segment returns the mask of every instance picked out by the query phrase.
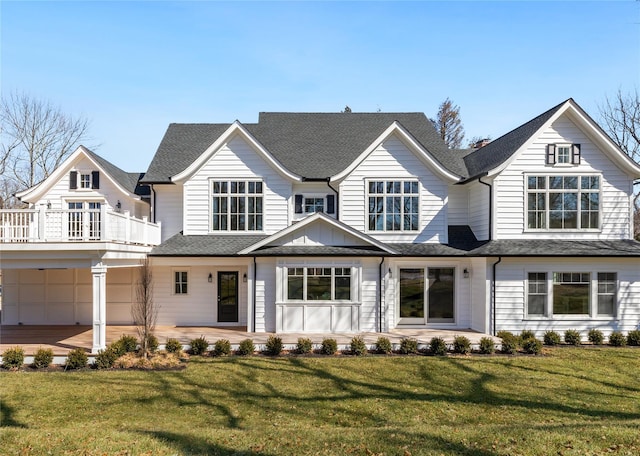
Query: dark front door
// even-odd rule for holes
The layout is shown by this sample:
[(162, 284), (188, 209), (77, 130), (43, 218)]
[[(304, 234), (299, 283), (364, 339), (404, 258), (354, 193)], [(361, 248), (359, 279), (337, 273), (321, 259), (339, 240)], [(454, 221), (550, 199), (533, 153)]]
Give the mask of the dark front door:
[(238, 322), (238, 272), (218, 272), (218, 322)]

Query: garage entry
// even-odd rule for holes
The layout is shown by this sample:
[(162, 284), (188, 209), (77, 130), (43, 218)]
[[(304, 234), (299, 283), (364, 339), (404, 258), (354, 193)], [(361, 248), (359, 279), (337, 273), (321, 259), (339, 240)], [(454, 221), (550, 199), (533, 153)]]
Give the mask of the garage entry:
[[(2, 324), (11, 325), (23, 324), (28, 325), (65, 325), (74, 324), (91, 325), (93, 320), (92, 299), (92, 278), (91, 269), (15, 269), (3, 270)], [(135, 289), (133, 285), (136, 280), (138, 268), (109, 268), (106, 275), (106, 324), (132, 324), (131, 305), (135, 297)]]

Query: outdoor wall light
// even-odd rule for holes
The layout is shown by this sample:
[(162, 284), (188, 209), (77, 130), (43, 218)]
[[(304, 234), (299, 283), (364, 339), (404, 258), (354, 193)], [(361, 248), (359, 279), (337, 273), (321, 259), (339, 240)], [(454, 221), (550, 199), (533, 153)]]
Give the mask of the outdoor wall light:
[(466, 268), (464, 268), (463, 273), (464, 278), (469, 278), (470, 274), (469, 270)]
[(245, 283), (247, 282), (247, 275), (248, 274), (244, 273), (242, 278)]
[(213, 279), (213, 277), (211, 273), (209, 273), (208, 276), (208, 282), (211, 283), (212, 283)]
[(115, 207), (117, 212), (119, 213), (121, 210), (122, 205), (121, 204), (120, 200), (118, 200)]
[(51, 204), (50, 200), (47, 200), (47, 201), (46, 205), (48, 210), (52, 209), (51, 208)]
[(389, 267), (388, 272), (390, 277), (392, 277), (392, 269), (390, 268)]

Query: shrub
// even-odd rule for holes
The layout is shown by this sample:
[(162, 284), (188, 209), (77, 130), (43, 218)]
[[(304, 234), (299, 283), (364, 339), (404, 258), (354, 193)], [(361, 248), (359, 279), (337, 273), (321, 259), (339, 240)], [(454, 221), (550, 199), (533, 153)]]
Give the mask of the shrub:
[(24, 362), (24, 351), (21, 347), (15, 347), (5, 350), (2, 354), (4, 368), (15, 369), (20, 368)]
[(118, 356), (112, 345), (110, 345), (104, 350), (100, 350), (95, 357), (94, 362), (94, 366), (98, 369), (105, 369), (113, 367), (113, 366), (118, 358)]
[(116, 353), (119, 357), (127, 353), (134, 353), (137, 349), (138, 343), (137, 339), (133, 336), (127, 335), (122, 335), (120, 339), (117, 340), (111, 344)]
[(412, 338), (402, 338), (400, 342), (400, 352), (403, 354), (414, 354), (418, 352), (418, 342), (416, 339)]
[(335, 339), (331, 338), (325, 338), (322, 342), (320, 350), (322, 354), (329, 355), (334, 355), (337, 351), (337, 342)]
[(453, 344), (453, 352), (461, 354), (469, 354), (471, 351), (471, 343), (469, 339), (465, 336), (455, 336)]
[(85, 351), (81, 348), (75, 348), (69, 352), (66, 358), (65, 365), (65, 369), (79, 369), (87, 367), (88, 357)]
[(36, 368), (45, 368), (49, 367), (53, 360), (54, 355), (52, 349), (39, 348), (36, 352), (34, 356), (33, 366)]
[(203, 335), (198, 338), (192, 339), (190, 342), (190, 348), (191, 354), (196, 355), (205, 355), (208, 349), (209, 343)]
[(298, 338), (296, 346), (296, 352), (300, 354), (307, 354), (312, 352), (313, 346), (312, 341), (308, 338)]
[(254, 342), (250, 339), (245, 339), (240, 342), (237, 352), (238, 355), (245, 356), (253, 354), (255, 351), (255, 347)]
[(619, 347), (625, 346), (627, 343), (627, 339), (624, 334), (623, 334), (619, 331), (615, 331), (610, 334), (609, 339), (609, 345)]
[(361, 336), (356, 336), (351, 339), (350, 348), (351, 354), (358, 356), (362, 356), (367, 354), (368, 350), (366, 344), (364, 340)]
[(513, 354), (517, 352), (518, 344), (518, 339), (515, 335), (510, 332), (506, 331), (499, 331), (498, 335), (502, 340), (501, 348), (501, 352), (505, 354)]
[(627, 337), (627, 341), (628, 345), (633, 346), (640, 346), (640, 330), (633, 330), (628, 332)]
[(227, 356), (231, 354), (231, 344), (229, 340), (227, 339), (219, 339), (214, 343), (214, 347), (213, 351), (215, 356)]
[(576, 345), (576, 346), (581, 344), (581, 338), (580, 333), (576, 330), (572, 330), (570, 329), (565, 331), (564, 335), (564, 339), (565, 343), (572, 345)]
[(433, 355), (442, 356), (446, 355), (447, 351), (447, 346), (443, 338), (439, 337), (433, 337), (430, 341), (430, 351)]
[(265, 347), (265, 354), (272, 356), (276, 356), (280, 355), (283, 349), (283, 343), (281, 338), (277, 336), (270, 335), (267, 340)]
[(151, 334), (147, 337), (147, 348), (150, 353), (156, 353), (159, 347), (159, 343), (158, 339), (155, 335)]
[(537, 354), (541, 353), (543, 344), (539, 339), (534, 337), (525, 339), (522, 343), (522, 347), (525, 353), (537, 355)]
[(485, 354), (493, 354), (495, 351), (495, 345), (493, 339), (490, 337), (482, 337), (480, 340), (479, 345), (479, 349), (480, 353)]
[(525, 341), (529, 339), (535, 339), (535, 333), (531, 330), (522, 330), (518, 337), (518, 341), (520, 346), (524, 346)]
[(392, 353), (392, 345), (390, 341), (387, 337), (379, 337), (375, 343), (375, 347), (377, 352), (383, 354), (388, 354)]
[(561, 336), (557, 332), (553, 331), (550, 330), (545, 332), (543, 340), (545, 345), (553, 346), (561, 344)]
[(183, 349), (182, 345), (178, 339), (174, 338), (170, 338), (166, 340), (165, 348), (168, 353), (180, 353)]
[(604, 340), (604, 337), (603, 332), (597, 329), (590, 329), (588, 332), (588, 339), (592, 344), (597, 345), (602, 345)]

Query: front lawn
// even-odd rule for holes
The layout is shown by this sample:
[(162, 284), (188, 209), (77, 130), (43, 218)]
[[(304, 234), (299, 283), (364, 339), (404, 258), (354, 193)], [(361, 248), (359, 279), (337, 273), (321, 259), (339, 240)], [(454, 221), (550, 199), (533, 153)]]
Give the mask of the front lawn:
[(409, 356), (240, 358), (192, 358), (184, 371), (0, 372), (2, 419), (0, 446), (1, 454), (130, 455), (254, 454), (277, 455), (321, 454), (386, 455), (515, 455), (640, 454), (640, 350), (631, 348), (559, 348), (550, 350), (546, 356), (439, 357)]

